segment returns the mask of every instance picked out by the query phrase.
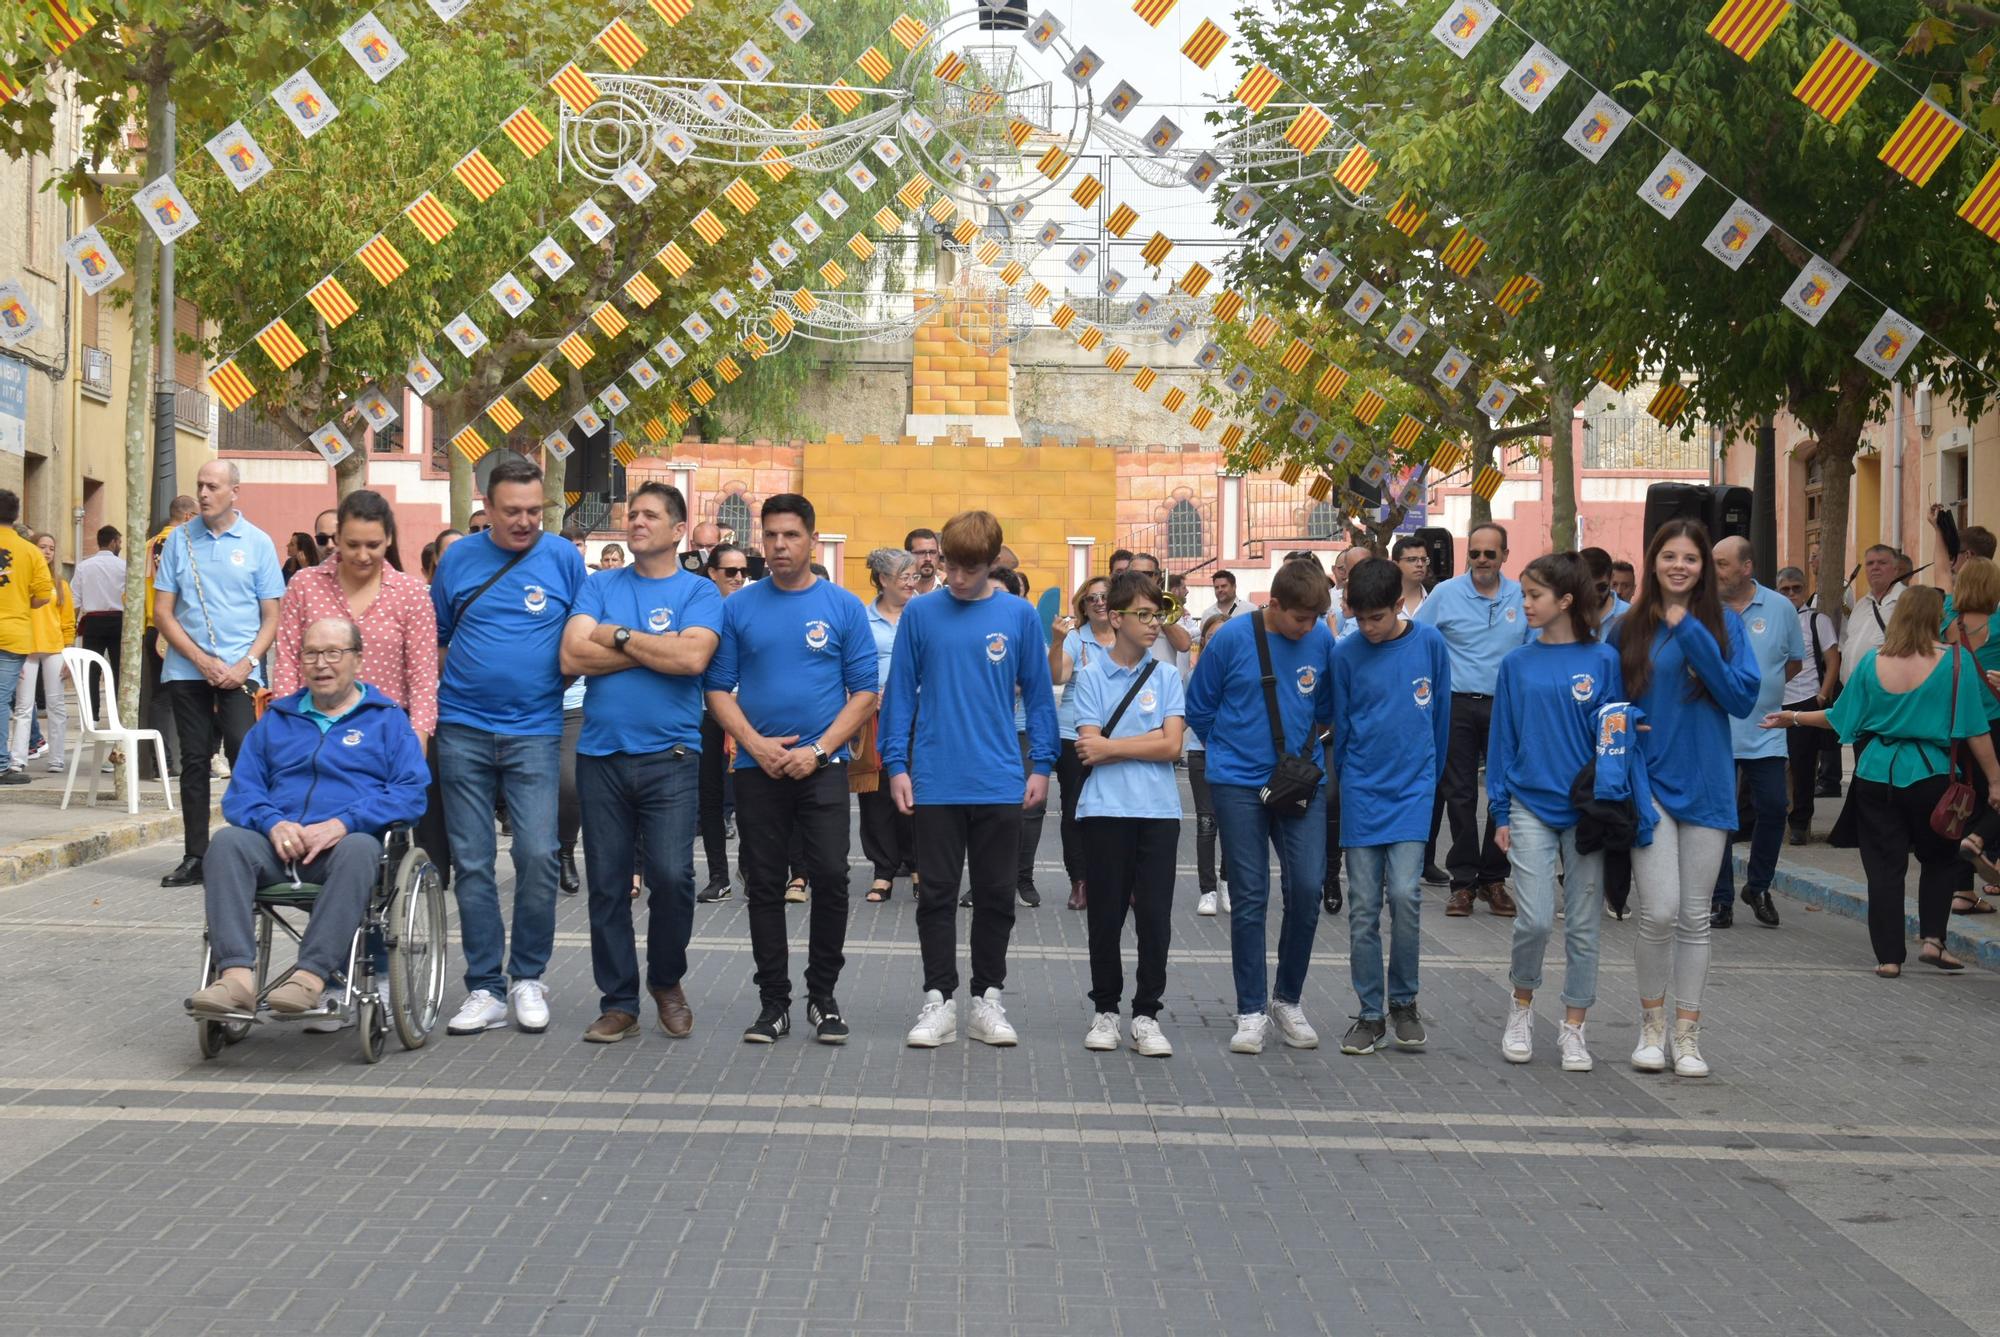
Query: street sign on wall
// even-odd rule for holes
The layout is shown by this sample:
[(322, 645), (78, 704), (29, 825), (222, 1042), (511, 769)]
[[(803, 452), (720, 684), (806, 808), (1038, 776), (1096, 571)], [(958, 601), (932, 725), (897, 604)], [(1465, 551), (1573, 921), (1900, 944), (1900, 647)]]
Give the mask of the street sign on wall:
[(0, 354), (0, 450), (21, 457), (25, 452), (30, 367), (17, 360)]

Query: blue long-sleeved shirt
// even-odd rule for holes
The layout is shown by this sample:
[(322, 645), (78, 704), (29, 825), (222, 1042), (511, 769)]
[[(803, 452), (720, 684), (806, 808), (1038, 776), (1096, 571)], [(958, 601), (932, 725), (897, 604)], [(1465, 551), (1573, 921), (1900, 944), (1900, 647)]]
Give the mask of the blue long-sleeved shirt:
[(1452, 673), (1447, 643), (1433, 627), (1405, 622), (1396, 638), (1377, 644), (1358, 634), (1336, 644), (1332, 654), (1330, 708), (1335, 724), (1332, 764), (1340, 778), (1340, 844), (1346, 848), (1427, 840), (1433, 802), (1448, 746)]
[[(1053, 690), (1039, 619), (1032, 605), (1013, 595), (999, 594), (966, 602), (944, 587), (908, 602), (898, 624), (877, 737), (887, 775), (911, 774), (916, 803), (928, 805), (1020, 803), (1025, 783), (1014, 716), (1014, 692), (1022, 692), (1033, 773), (1049, 774), (1060, 747)], [(916, 729), (914, 752), (910, 738), (913, 715)]]
[(1491, 718), (1486, 767), (1489, 808), (1494, 825), (1508, 825), (1513, 804), (1518, 803), (1551, 829), (1562, 830), (1575, 826), (1579, 818), (1569, 796), (1577, 776), (1594, 757), (1597, 711), (1605, 704), (1622, 698), (1622, 677), (1618, 652), (1600, 641), (1550, 644), (1535, 640), (1508, 654), (1500, 666)]
[[(1215, 632), (1199, 659), (1186, 691), (1186, 722), (1201, 738), (1207, 753), (1207, 779), (1213, 784), (1261, 787), (1269, 780), (1277, 761), (1263, 691), (1252, 616), (1231, 619)], [(1323, 688), (1330, 671), (1334, 640), (1323, 622), (1318, 622), (1296, 642), (1274, 631), (1267, 633), (1286, 750), (1300, 754), (1318, 727), (1332, 720), (1331, 693)]]
[[(1747, 716), (1755, 707), (1762, 680), (1746, 628), (1735, 611), (1724, 608), (1723, 618), (1727, 655), (1707, 628), (1690, 615), (1673, 628), (1661, 622), (1652, 641), (1652, 669), (1646, 692), (1634, 702), (1644, 713), (1650, 729), (1639, 736), (1652, 793), (1660, 809), (1677, 822), (1731, 831), (1736, 823), (1736, 783), (1729, 718)], [(1613, 644), (1620, 645), (1630, 617), (1613, 629)], [(1690, 674), (1706, 689), (1706, 695), (1696, 694)]]

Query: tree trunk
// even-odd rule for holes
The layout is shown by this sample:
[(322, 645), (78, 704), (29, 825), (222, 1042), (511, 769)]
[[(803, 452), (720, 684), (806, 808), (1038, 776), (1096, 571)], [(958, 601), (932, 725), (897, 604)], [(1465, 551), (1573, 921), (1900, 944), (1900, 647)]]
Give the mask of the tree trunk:
[(544, 452), (544, 530), (554, 533), (562, 533), (566, 519), (566, 460), (555, 457), (552, 452)]
[[(1476, 426), (1471, 433), (1470, 446), (1470, 476), (1476, 479), (1482, 470), (1495, 463), (1495, 449), (1490, 428)], [(1467, 533), (1475, 526), (1492, 522), (1491, 502), (1475, 493), (1470, 493), (1470, 518)]]
[(1544, 382), (1549, 388), (1550, 469), (1552, 476), (1550, 551), (1567, 552), (1577, 550), (1577, 479), (1574, 448), (1573, 396), (1552, 365), (1545, 363), (1543, 369)]
[(334, 478), (336, 489), (336, 507), (353, 492), (361, 489), (365, 486), (368, 453), (363, 449), (356, 449), (350, 456), (334, 468)]
[(1810, 456), (1821, 468), (1819, 573), (1817, 584), (1819, 609), (1839, 621), (1847, 594), (1847, 546), (1853, 465), (1873, 388), (1868, 379), (1874, 374), (1858, 363), (1842, 373), (1840, 391), (1831, 411), (1800, 417), (1815, 433), (1816, 441)]

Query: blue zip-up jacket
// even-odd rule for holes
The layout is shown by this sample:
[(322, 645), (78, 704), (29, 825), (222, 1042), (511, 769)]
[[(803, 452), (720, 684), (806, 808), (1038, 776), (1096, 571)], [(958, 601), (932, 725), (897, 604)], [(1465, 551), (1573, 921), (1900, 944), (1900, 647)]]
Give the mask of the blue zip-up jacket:
[(1623, 700), (1608, 702), (1595, 712), (1596, 748), (1592, 798), (1599, 803), (1632, 803), (1637, 821), (1632, 847), (1641, 848), (1650, 845), (1657, 814), (1642, 749), (1635, 745), (1639, 727), (1645, 723), (1643, 710)]
[(416, 821), (425, 811), (429, 773), (420, 743), (406, 713), (375, 688), (362, 683), (362, 700), (324, 732), (300, 707), (310, 699), (310, 688), (274, 701), (244, 739), (222, 804), (229, 823), (267, 835), (276, 823), (287, 820), (308, 825), (336, 817), (352, 832), (380, 835), (393, 823)]
[[(1690, 615), (1673, 628), (1661, 621), (1651, 647), (1652, 674), (1644, 695), (1634, 702), (1644, 713), (1650, 729), (1638, 736), (1654, 798), (1661, 810), (1678, 822), (1731, 831), (1737, 822), (1735, 768), (1729, 717), (1747, 717), (1756, 705), (1762, 678), (1746, 628), (1735, 611), (1723, 608), (1727, 656), (1706, 627)], [(1691, 696), (1690, 673), (1706, 688), (1706, 696)], [(1613, 628), (1612, 644), (1619, 644), (1630, 618)]]
[(1489, 811), (1495, 826), (1510, 825), (1512, 804), (1518, 802), (1549, 828), (1560, 831), (1575, 826), (1579, 816), (1569, 797), (1577, 777), (1593, 757), (1599, 707), (1622, 696), (1622, 678), (1617, 651), (1600, 641), (1548, 644), (1536, 639), (1510, 653), (1501, 661), (1492, 711), (1486, 768)]
[[(1215, 632), (1196, 665), (1186, 691), (1186, 724), (1200, 737), (1207, 752), (1207, 777), (1210, 783), (1258, 788), (1268, 783), (1276, 763), (1251, 615), (1231, 619)], [(1332, 721), (1332, 694), (1325, 684), (1330, 674), (1334, 639), (1322, 620), (1296, 642), (1274, 631), (1267, 632), (1286, 751), (1301, 754), (1317, 728)]]

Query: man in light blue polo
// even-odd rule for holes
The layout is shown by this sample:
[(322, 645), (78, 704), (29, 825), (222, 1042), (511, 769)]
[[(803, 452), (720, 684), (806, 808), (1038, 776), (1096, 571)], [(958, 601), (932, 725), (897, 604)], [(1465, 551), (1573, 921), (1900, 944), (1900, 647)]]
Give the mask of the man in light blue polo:
[(1478, 820), (1478, 781), (1487, 746), (1493, 697), (1501, 658), (1525, 642), (1528, 632), (1519, 584), (1501, 573), (1509, 551), (1506, 530), (1496, 523), (1475, 526), (1467, 538), (1467, 573), (1438, 584), (1411, 617), (1414, 622), (1432, 626), (1444, 637), (1449, 654), (1452, 693), (1449, 742), (1441, 789), (1452, 841), (1445, 862), (1451, 889), (1445, 912), (1451, 918), (1471, 915), (1475, 900), (1486, 900), (1493, 915), (1512, 917), (1516, 908), (1504, 885), (1510, 864), (1498, 847), (1490, 815), (1482, 833)]
[[(550, 1022), (542, 975), (552, 951), (558, 878), (557, 815), (565, 680), (560, 670), (561, 638), (588, 572), (573, 542), (543, 531), (542, 471), (524, 458), (508, 458), (493, 467), (486, 486), (488, 530), (453, 543), (439, 563), (431, 590), (443, 653), (439, 688), (438, 765), (454, 868), (468, 997), (446, 1027), (451, 1034), (471, 1034), (512, 1023), (520, 1030), (542, 1032)], [(495, 802), (503, 794), (513, 829), (514, 899), (512, 957), (496, 884)]]
[(209, 844), (210, 760), (219, 737), (232, 768), (244, 738), (255, 721), (253, 694), (263, 683), (262, 659), (276, 635), (285, 583), (273, 543), (235, 509), (241, 473), (235, 463), (218, 460), (203, 465), (197, 475), (197, 515), (164, 535), (155, 582), (154, 624), (167, 645), (160, 681), (172, 709), (182, 757), (180, 787), (184, 832), (184, 860), (160, 882), (167, 887), (194, 885), (203, 881), (203, 860)]
[[(1727, 537), (1715, 543), (1713, 551), (1719, 592), (1725, 604), (1739, 614), (1748, 632), (1761, 677), (1757, 706), (1747, 718), (1730, 720), (1733, 750), (1739, 779), (1750, 797), (1754, 818), (1742, 898), (1762, 925), (1777, 928), (1780, 919), (1769, 889), (1786, 829), (1788, 745), (1782, 731), (1760, 729), (1757, 723), (1782, 706), (1786, 684), (1799, 670), (1806, 654), (1800, 620), (1789, 598), (1754, 580), (1753, 549), (1743, 537)], [(1731, 927), (1735, 894), (1732, 852), (1725, 849), (1714, 890), (1712, 927)]]

